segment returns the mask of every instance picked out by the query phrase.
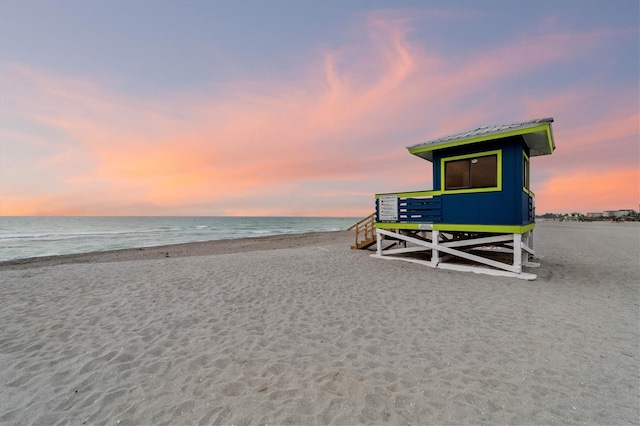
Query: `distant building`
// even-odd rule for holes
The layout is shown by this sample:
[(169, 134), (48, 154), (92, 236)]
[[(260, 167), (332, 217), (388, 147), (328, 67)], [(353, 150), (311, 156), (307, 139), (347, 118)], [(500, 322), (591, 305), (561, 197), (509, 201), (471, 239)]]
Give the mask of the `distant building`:
[(615, 210), (607, 211), (603, 212), (602, 216), (604, 217), (611, 218), (618, 218), (635, 215), (636, 212), (634, 210), (624, 209), (622, 210)]
[(590, 213), (587, 213), (586, 216), (588, 218), (596, 218), (603, 217), (603, 213), (601, 212), (594, 212)]
[(561, 220), (564, 221), (581, 221), (583, 220), (581, 214), (577, 212), (573, 212), (573, 213), (565, 215)]

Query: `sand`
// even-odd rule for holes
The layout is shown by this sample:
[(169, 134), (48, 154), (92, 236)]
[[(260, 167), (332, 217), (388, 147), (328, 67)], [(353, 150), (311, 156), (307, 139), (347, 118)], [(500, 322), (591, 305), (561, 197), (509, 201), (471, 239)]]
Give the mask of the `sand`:
[(174, 424), (640, 424), (640, 226), (633, 224), (541, 222), (536, 229), (536, 248), (541, 265), (536, 282), (435, 269), (405, 262), (374, 259), (365, 251), (351, 251), (351, 235), (341, 232), (123, 251), (0, 264), (0, 424)]

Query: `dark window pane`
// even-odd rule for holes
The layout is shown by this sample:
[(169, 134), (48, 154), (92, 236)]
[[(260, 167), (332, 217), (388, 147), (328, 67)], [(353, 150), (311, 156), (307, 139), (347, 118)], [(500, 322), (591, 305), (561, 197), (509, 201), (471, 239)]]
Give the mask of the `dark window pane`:
[(469, 188), (469, 160), (450, 161), (445, 163), (445, 190), (454, 189)]
[(472, 159), (470, 167), (471, 171), (471, 188), (477, 188), (493, 187), (497, 186), (497, 155), (491, 155), (489, 156), (485, 156)]

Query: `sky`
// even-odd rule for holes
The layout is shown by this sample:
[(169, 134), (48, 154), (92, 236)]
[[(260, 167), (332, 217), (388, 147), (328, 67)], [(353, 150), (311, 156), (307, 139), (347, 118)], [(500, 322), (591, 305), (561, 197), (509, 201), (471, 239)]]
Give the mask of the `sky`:
[(23, 1), (0, 1), (0, 215), (116, 215), (365, 216), (373, 212), (376, 193), (433, 189), (431, 163), (408, 153), (406, 147), (453, 133), (484, 126), (552, 116), (556, 152), (531, 160), (531, 187), (536, 195), (536, 213), (640, 209), (640, 2), (636, 0), (558, 0), (529, 2), (508, 0), (396, 1), (313, 1), (281, 0), (259, 1)]

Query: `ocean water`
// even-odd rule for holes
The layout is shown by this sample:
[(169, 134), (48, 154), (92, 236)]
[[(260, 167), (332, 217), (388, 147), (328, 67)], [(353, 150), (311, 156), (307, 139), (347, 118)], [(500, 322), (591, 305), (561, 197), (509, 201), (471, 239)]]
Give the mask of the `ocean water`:
[(0, 261), (32, 257), (101, 251), (124, 248), (146, 247), (169, 244), (263, 236), (269, 235), (346, 230), (360, 218), (308, 217), (0, 217)]

